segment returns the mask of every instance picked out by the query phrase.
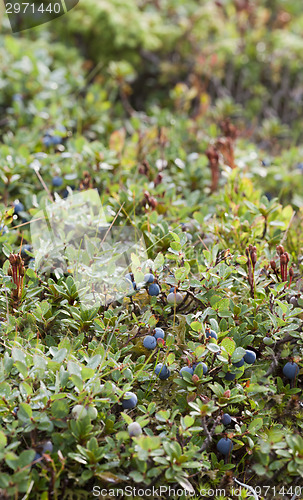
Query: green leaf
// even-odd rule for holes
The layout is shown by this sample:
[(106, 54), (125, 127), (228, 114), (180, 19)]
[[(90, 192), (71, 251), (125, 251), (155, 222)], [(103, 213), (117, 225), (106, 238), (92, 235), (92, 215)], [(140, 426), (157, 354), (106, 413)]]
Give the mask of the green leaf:
[(220, 344), (220, 346), (224, 348), (226, 352), (230, 355), (232, 355), (235, 350), (236, 346), (234, 340), (228, 337), (225, 337)]
[(263, 419), (259, 417), (259, 418), (254, 419), (252, 422), (251, 421), (248, 427), (248, 431), (252, 433), (253, 433), (262, 428), (263, 424)]
[(22, 420), (23, 421), (27, 421), (31, 419), (32, 417), (32, 409), (29, 404), (25, 403), (20, 403), (18, 413), (18, 419)]

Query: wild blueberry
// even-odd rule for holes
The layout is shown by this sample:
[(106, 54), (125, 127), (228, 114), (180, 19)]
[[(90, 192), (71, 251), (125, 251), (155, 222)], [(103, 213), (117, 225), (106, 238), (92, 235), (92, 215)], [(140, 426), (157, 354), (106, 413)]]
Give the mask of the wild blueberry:
[(224, 413), (221, 420), (224, 425), (226, 426), (230, 425), (231, 421), (231, 418), (229, 414), (228, 413)]
[(227, 372), (225, 375), (225, 379), (228, 381), (233, 381), (235, 379), (236, 375), (230, 372)]
[(244, 356), (244, 361), (248, 364), (253, 364), (256, 360), (256, 356), (255, 352), (254, 352), (250, 350), (246, 350), (246, 354)]
[(53, 449), (53, 445), (51, 441), (49, 440), (45, 442), (43, 446), (42, 451), (44, 453), (52, 453)]
[(203, 370), (203, 374), (205, 375), (207, 373), (208, 369), (207, 365), (203, 362), (197, 362), (199, 363), (194, 363), (192, 366), (193, 370), (195, 370), (195, 369), (198, 365), (202, 364)]
[(18, 407), (14, 407), (13, 411), (12, 412), (14, 416), (18, 416), (17, 415), (19, 408)]
[(208, 328), (207, 328), (205, 332), (206, 338), (215, 338), (213, 339), (217, 340), (217, 335), (215, 331)]
[(55, 187), (59, 187), (63, 184), (63, 180), (62, 177), (58, 176), (54, 176), (52, 180), (52, 185)]
[(14, 204), (14, 212), (15, 214), (19, 214), (19, 213), (24, 211), (24, 206), (21, 202), (17, 201), (15, 201)]
[(154, 283), (149, 286), (148, 292), (150, 296), (155, 296), (159, 295), (160, 291), (160, 288), (158, 284), (157, 284)]
[(24, 244), (21, 249), (21, 256), (22, 258), (26, 258), (29, 257), (29, 256), (27, 252), (32, 252), (32, 246), (29, 244)]
[(46, 134), (42, 139), (42, 143), (47, 147), (51, 146), (53, 144), (52, 137), (50, 135)]
[(159, 338), (164, 339), (165, 337), (165, 335), (164, 330), (158, 327), (157, 326), (154, 330), (154, 336), (157, 340)]
[(153, 283), (154, 279), (154, 275), (150, 273), (147, 273), (144, 277), (144, 282), (147, 283)]
[(181, 369), (179, 372), (180, 375), (183, 376), (183, 373), (186, 372), (190, 374), (191, 375), (193, 375), (194, 371), (193, 368), (189, 367), (190, 366), (186, 366), (182, 368)]
[(37, 463), (41, 462), (41, 458), (42, 458), (41, 454), (40, 454), (36, 452), (35, 456), (33, 460), (32, 465), (36, 465)]
[(167, 297), (167, 302), (170, 304), (180, 304), (183, 300), (183, 296), (178, 292), (170, 292)]
[(297, 364), (295, 363), (287, 362), (289, 363), (286, 363), (283, 369), (283, 372), (284, 376), (290, 380), (294, 380), (298, 374), (299, 372), (299, 368)]
[(126, 392), (122, 401), (122, 405), (124, 409), (133, 409), (137, 404), (137, 397), (134, 393), (130, 392)]
[(221, 454), (225, 456), (229, 455), (233, 448), (233, 444), (231, 440), (228, 438), (222, 438), (218, 441), (217, 445), (217, 449)]
[(157, 345), (157, 341), (155, 337), (150, 335), (148, 335), (144, 338), (143, 343), (144, 347), (148, 349), (154, 349)]
[(128, 432), (130, 437), (137, 437), (141, 435), (142, 433), (142, 429), (139, 423), (135, 422), (133, 422), (128, 425)]
[(244, 358), (241, 359), (241, 360), (235, 363), (233, 363), (234, 366), (238, 368), (242, 367), (243, 366), (245, 361), (244, 362)]
[(159, 363), (156, 367), (155, 370), (155, 374), (158, 375), (161, 380), (166, 380), (170, 375), (170, 371), (167, 366), (162, 364), (163, 363)]

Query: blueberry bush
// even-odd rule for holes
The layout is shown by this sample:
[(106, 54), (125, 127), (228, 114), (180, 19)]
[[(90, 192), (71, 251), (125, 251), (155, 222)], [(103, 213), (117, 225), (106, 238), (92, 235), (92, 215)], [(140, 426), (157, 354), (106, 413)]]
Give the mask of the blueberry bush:
[[(93, 499), (93, 491), (108, 490), (101, 498), (123, 497), (118, 490), (137, 488), (132, 498), (148, 497), (150, 488), (170, 487), (180, 491), (169, 498), (194, 498), (214, 497), (221, 500), (246, 499), (291, 499), (303, 497), (303, 397), (302, 393), (303, 355), (303, 150), (300, 144), (302, 112), (302, 2), (231, 0), (212, 2), (191, 0), (125, 1), (92, 0), (81, 2), (67, 15), (39, 28), (11, 35), (5, 18), (0, 42), (0, 499)], [(75, 274), (57, 271), (55, 266), (39, 271), (30, 224), (42, 210), (90, 190), (97, 191), (111, 230), (131, 226), (141, 233), (146, 249), (147, 268), (138, 282), (131, 264), (124, 270), (128, 289), (124, 296), (87, 308), (82, 304)], [(77, 213), (68, 214), (68, 240), (77, 239)], [(93, 252), (86, 241), (88, 260)], [(100, 231), (106, 240), (107, 226)]]

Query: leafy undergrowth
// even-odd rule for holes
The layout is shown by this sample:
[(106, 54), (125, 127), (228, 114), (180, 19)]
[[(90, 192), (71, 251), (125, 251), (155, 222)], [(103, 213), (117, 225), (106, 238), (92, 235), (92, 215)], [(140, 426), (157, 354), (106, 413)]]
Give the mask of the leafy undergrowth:
[[(91, 63), (79, 55), (78, 50), (56, 42), (48, 44), (54, 33), (41, 30), (39, 39), (6, 36), (1, 39), (1, 105), (0, 185), (1, 191), (0, 268), (0, 487), (2, 498), (58, 499), (97, 497), (104, 488), (103, 498), (112, 497), (110, 490), (132, 488), (133, 498), (148, 497), (150, 488), (171, 487), (177, 494), (158, 489), (158, 498), (239, 498), (235, 491), (242, 482), (240, 498), (280, 498), (302, 497), (303, 468), (302, 409), (303, 282), (302, 277), (302, 149), (294, 145), (285, 149), (278, 140), (282, 125), (273, 119), (257, 130), (266, 142), (267, 151), (256, 149), (234, 100), (220, 99), (213, 104), (205, 89), (199, 114), (189, 113), (195, 96), (187, 85), (177, 84), (168, 96), (149, 100), (144, 112), (135, 112), (130, 101), (132, 78), (129, 64), (135, 49), (127, 47), (125, 60), (100, 76), (93, 73)], [(82, 304), (73, 275), (59, 275), (53, 267), (48, 274), (36, 268), (29, 223), (42, 209), (90, 189), (97, 189), (109, 224), (119, 228), (129, 223), (142, 234), (147, 251), (149, 276), (134, 285), (128, 275), (131, 293), (126, 297), (87, 310)], [(75, 220), (69, 227), (71, 241), (78, 232)], [(145, 50), (153, 50), (152, 40), (147, 38)]]

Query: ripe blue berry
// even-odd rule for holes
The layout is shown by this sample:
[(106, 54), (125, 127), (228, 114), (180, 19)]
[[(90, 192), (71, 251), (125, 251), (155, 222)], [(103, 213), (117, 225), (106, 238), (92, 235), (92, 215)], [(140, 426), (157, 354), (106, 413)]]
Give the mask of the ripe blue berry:
[(183, 300), (183, 296), (178, 292), (170, 292), (167, 297), (167, 302), (170, 304), (180, 304)]
[(122, 401), (122, 405), (124, 409), (132, 409), (137, 405), (137, 401), (138, 401), (137, 397), (134, 393), (130, 392), (126, 392)]
[(159, 338), (164, 339), (165, 337), (165, 335), (164, 330), (158, 327), (157, 326), (154, 330), (154, 336), (157, 340)]
[(203, 362), (197, 362), (199, 363), (194, 363), (192, 366), (193, 370), (195, 370), (195, 369), (198, 365), (202, 364), (203, 370), (203, 374), (205, 375), (207, 373), (208, 369), (207, 365)]
[(54, 176), (52, 180), (52, 185), (55, 187), (60, 187), (63, 183), (63, 179), (59, 176)]
[(147, 273), (144, 277), (144, 282), (147, 283), (153, 283), (154, 279), (154, 275), (150, 273)]
[(224, 413), (226, 414), (223, 414), (222, 419), (221, 419), (223, 424), (226, 426), (230, 425), (231, 421), (231, 418), (229, 414), (228, 413)]
[(250, 350), (246, 350), (246, 354), (244, 356), (244, 361), (248, 364), (253, 364), (256, 360), (256, 356), (255, 352), (254, 352)]
[(53, 445), (51, 441), (49, 440), (45, 442), (43, 446), (42, 451), (44, 453), (52, 453), (53, 449)]
[(162, 364), (163, 363), (159, 363), (156, 367), (155, 370), (155, 374), (158, 375), (161, 380), (166, 380), (170, 375), (170, 371), (167, 366)]
[(289, 363), (286, 363), (283, 369), (283, 372), (284, 376), (290, 380), (294, 380), (298, 374), (299, 372), (299, 368), (297, 364), (295, 363), (287, 362)]
[(148, 349), (154, 349), (157, 345), (157, 341), (155, 337), (150, 335), (148, 335), (144, 338), (143, 343), (144, 347)]
[(180, 375), (182, 376), (183, 373), (186, 372), (190, 374), (191, 375), (193, 375), (194, 371), (193, 368), (188, 367), (190, 366), (186, 366), (182, 368), (181, 369), (179, 372)]
[(225, 456), (229, 455), (233, 448), (233, 444), (231, 440), (228, 438), (222, 438), (218, 441), (217, 446), (217, 450), (222, 454)]
[(19, 214), (19, 213), (24, 211), (24, 206), (21, 202), (17, 201), (15, 202), (14, 203), (14, 212), (15, 214)]
[(227, 372), (225, 375), (225, 379), (228, 381), (233, 381), (235, 379), (236, 375), (230, 372)]
[(41, 458), (42, 458), (41, 454), (40, 454), (36, 452), (35, 456), (34, 457), (34, 461), (33, 459), (32, 465), (34, 466), (39, 463), (41, 463)]
[(242, 367), (244, 364), (244, 358), (242, 358), (239, 362), (233, 363), (234, 366), (238, 368)]
[(148, 292), (150, 296), (155, 296), (159, 295), (160, 291), (160, 288), (158, 284), (157, 284), (154, 283), (149, 286)]
[(51, 146), (53, 142), (52, 141), (52, 137), (50, 135), (46, 134), (42, 139), (42, 143), (47, 147)]
[(213, 339), (217, 340), (217, 335), (215, 331), (208, 328), (207, 328), (205, 332), (206, 338), (215, 338)]

